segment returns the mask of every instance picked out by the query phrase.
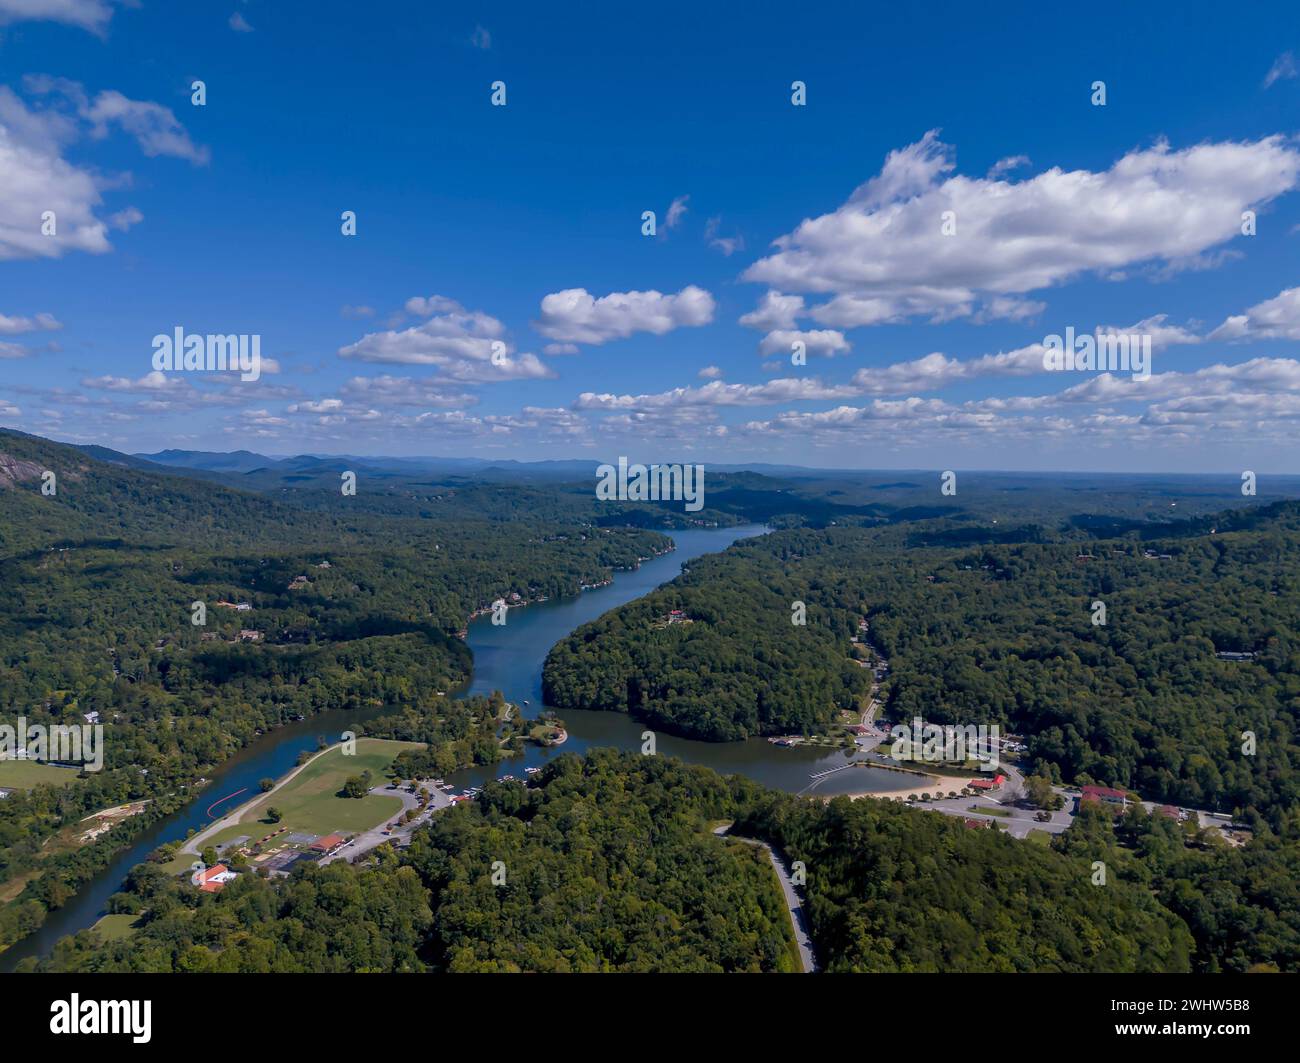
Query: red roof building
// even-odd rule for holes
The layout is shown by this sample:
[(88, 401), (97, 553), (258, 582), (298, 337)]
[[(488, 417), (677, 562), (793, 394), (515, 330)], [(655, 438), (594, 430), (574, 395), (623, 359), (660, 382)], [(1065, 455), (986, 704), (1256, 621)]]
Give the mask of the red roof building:
[(318, 838), (310, 847), (312, 851), (329, 854), (342, 845), (345, 839), (342, 835), (335, 833)]
[(1089, 785), (1082, 787), (1081, 804), (1097, 804), (1109, 806), (1113, 808), (1121, 809), (1127, 804), (1127, 795), (1125, 791), (1119, 789)]
[(192, 884), (198, 886), (201, 891), (212, 893), (218, 892), (224, 887), (225, 883), (237, 877), (237, 873), (230, 871), (226, 865), (219, 864), (209, 868), (195, 872), (191, 879)]

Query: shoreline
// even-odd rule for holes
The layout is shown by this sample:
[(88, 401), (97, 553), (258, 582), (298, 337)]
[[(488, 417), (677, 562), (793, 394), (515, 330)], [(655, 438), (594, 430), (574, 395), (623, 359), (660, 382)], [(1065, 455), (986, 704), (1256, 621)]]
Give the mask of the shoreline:
[(945, 794), (954, 791), (961, 792), (970, 782), (969, 778), (956, 776), (934, 775), (902, 769), (892, 769), (901, 773), (913, 775), (918, 779), (917, 787), (894, 790), (866, 790), (843, 794), (825, 795), (821, 800), (828, 801), (834, 797), (847, 797), (852, 800), (863, 798), (873, 798), (906, 801), (908, 794), (940, 791)]

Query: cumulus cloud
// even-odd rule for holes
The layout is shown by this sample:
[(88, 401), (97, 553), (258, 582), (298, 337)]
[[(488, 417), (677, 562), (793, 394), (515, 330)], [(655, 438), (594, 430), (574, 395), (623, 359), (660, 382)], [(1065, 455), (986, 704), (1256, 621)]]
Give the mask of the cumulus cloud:
[(106, 235), (110, 228), (124, 231), (143, 218), (134, 206), (119, 210), (104, 219), (96, 215), (102, 204), (102, 191), (126, 182), (101, 178), (93, 170), (69, 163), (63, 153), (84, 136), (100, 140), (115, 126), (129, 133), (147, 156), (172, 155), (199, 164), (208, 161), (207, 149), (195, 146), (170, 110), (157, 104), (131, 100), (116, 91), (101, 92), (92, 100), (76, 82), (45, 77), (30, 77), (23, 80), (29, 92), (44, 99), (40, 109), (28, 105), (9, 88), (0, 86), (0, 211), (0, 260), (42, 257), (56, 258), (73, 249), (97, 254), (112, 250)]
[(815, 378), (800, 377), (772, 380), (762, 384), (732, 384), (716, 381), (697, 387), (679, 387), (660, 393), (636, 395), (621, 395), (583, 392), (572, 406), (577, 410), (636, 410), (671, 409), (689, 406), (743, 406), (771, 404), (788, 401), (829, 400), (857, 395), (856, 389), (842, 385), (828, 385)]
[(861, 392), (869, 394), (899, 394), (911, 391), (939, 390), (957, 382), (990, 377), (1025, 376), (1043, 372), (1044, 347), (1039, 343), (1007, 352), (987, 355), (975, 359), (960, 360), (935, 352), (917, 359), (880, 368), (863, 368), (854, 373), (853, 383)]
[[(73, 134), (62, 118), (32, 111), (8, 88), (0, 85), (0, 187), (5, 188), (0, 200), (0, 260), (39, 257), (59, 257), (70, 249), (102, 254), (110, 249), (105, 223), (94, 215), (102, 200), (98, 183), (91, 173), (73, 166), (62, 157), (63, 142)], [(42, 217), (50, 211), (56, 227), (52, 236), (42, 232)]]
[(555, 376), (533, 353), (516, 353), (514, 345), (507, 340), (505, 326), (486, 313), (465, 311), (452, 301), (434, 295), (428, 299), (412, 299), (407, 302), (408, 310), (415, 306), (420, 313), (434, 307), (441, 311), (422, 324), (401, 330), (390, 330), (368, 334), (356, 342), (338, 349), (339, 356), (367, 362), (432, 366), (438, 368), (444, 378), (465, 383), (544, 378)]
[(534, 324), (540, 333), (555, 341), (596, 345), (642, 332), (661, 335), (680, 327), (702, 326), (712, 322), (716, 304), (710, 293), (692, 284), (674, 295), (653, 291), (615, 292), (597, 299), (581, 287), (548, 294), (541, 300), (541, 318)]
[(413, 297), (407, 300), (403, 307), (407, 313), (414, 316), (425, 317), (441, 314), (462, 312), (463, 308), (459, 302), (448, 297), (436, 295), (425, 297)]
[[(1104, 171), (1050, 169), (1021, 181), (957, 175), (951, 149), (931, 130), (921, 141), (890, 153), (879, 175), (860, 186), (838, 210), (805, 221), (774, 243), (777, 251), (753, 264), (742, 276), (778, 291), (811, 293), (827, 297), (809, 312), (820, 323), (841, 328), (924, 317), (940, 321), (972, 314), (998, 296), (1017, 297), (1058, 284), (1090, 271), (1105, 275), (1133, 266), (1212, 265), (1203, 255), (1239, 235), (1241, 211), (1268, 204), (1300, 182), (1300, 152), (1279, 134), (1254, 141), (1206, 143), (1174, 151), (1165, 141), (1128, 153)], [(943, 235), (941, 224), (946, 211), (955, 213), (956, 235)]]
[(816, 330), (801, 330), (779, 329), (767, 334), (759, 344), (759, 354), (766, 357), (775, 354), (791, 354), (795, 342), (804, 344), (807, 355), (831, 357), (848, 352), (851, 346), (840, 331), (826, 329)]
[(1151, 316), (1127, 327), (1099, 326), (1094, 329), (1094, 334), (1099, 338), (1110, 335), (1149, 336), (1153, 353), (1172, 346), (1199, 344), (1204, 340), (1202, 336), (1182, 326), (1167, 323), (1167, 315), (1161, 314)]
[(373, 377), (354, 377), (348, 380), (341, 390), (347, 400), (372, 406), (461, 407), (477, 404), (478, 397), (463, 391), (447, 389), (444, 384), (434, 379), (420, 379), (388, 375)]
[(714, 365), (710, 365), (700, 369), (697, 375), (702, 379), (714, 380), (722, 378), (723, 372), (720, 367)]
[(23, 316), (7, 316), (0, 313), (0, 335), (14, 335), (34, 331), (49, 331), (61, 329), (63, 325), (50, 313), (39, 313), (31, 317)]
[(0, 25), (24, 20), (39, 21), (52, 21), (79, 27), (101, 35), (112, 17), (113, 9), (108, 0), (0, 0)]
[(770, 290), (764, 294), (755, 310), (741, 316), (739, 323), (747, 327), (765, 330), (786, 329), (795, 329), (797, 318), (806, 311), (803, 296), (786, 295)]
[(1283, 291), (1278, 295), (1248, 309), (1244, 314), (1231, 316), (1209, 335), (1211, 340), (1296, 339), (1300, 339), (1300, 286)]

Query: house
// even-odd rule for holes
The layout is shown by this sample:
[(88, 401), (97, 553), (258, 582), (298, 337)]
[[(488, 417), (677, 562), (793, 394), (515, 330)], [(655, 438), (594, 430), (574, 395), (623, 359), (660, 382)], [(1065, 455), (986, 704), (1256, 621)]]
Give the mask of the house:
[(309, 581), (306, 575), (297, 575), (290, 583), (288, 589), (292, 590), (299, 589), (308, 585)]
[(237, 641), (242, 642), (257, 642), (262, 640), (262, 634), (260, 631), (252, 629), (241, 629), (238, 635)]
[(1180, 821), (1182, 817), (1181, 811), (1176, 806), (1164, 805), (1157, 810), (1159, 814), (1176, 821)]
[(0, 788), (0, 800), (8, 798), (11, 794), (13, 792), (12, 789), (6, 788)]
[(1097, 804), (1119, 812), (1127, 805), (1127, 795), (1125, 791), (1118, 789), (1091, 785), (1082, 786), (1080, 804)]
[(964, 817), (963, 821), (966, 829), (989, 829), (990, 825), (988, 821), (980, 819), (968, 817)]
[(1246, 652), (1224, 651), (1222, 652), (1216, 652), (1216, 658), (1227, 661), (1248, 661), (1253, 660), (1255, 656), (1255, 652)]
[(218, 607), (240, 611), (250, 611), (252, 608), (251, 604), (246, 602), (234, 603), (223, 600), (219, 600), (214, 604)]
[(100, 715), (98, 711), (92, 711), (83, 715), (83, 718), (87, 724), (97, 724), (100, 720)]
[(204, 892), (214, 893), (220, 891), (226, 883), (237, 878), (238, 874), (232, 871), (224, 864), (218, 864), (213, 867), (197, 871), (191, 876), (191, 883)]
[(309, 846), (311, 851), (325, 855), (331, 855), (341, 847), (345, 840), (344, 835), (334, 833), (319, 838)]
[(1006, 776), (1000, 773), (995, 775), (992, 779), (972, 779), (966, 784), (975, 789), (985, 791), (990, 791), (998, 789), (1006, 780)]

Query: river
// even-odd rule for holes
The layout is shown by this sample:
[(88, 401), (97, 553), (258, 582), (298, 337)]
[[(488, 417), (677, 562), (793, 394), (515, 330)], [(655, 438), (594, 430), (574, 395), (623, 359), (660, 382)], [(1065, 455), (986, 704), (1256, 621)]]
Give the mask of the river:
[[(474, 655), (474, 676), (457, 695), (487, 694), (497, 689), (531, 716), (542, 710), (542, 667), (551, 647), (577, 627), (626, 602), (638, 598), (678, 575), (683, 564), (704, 554), (721, 551), (736, 540), (764, 533), (764, 526), (672, 531), (676, 550), (644, 563), (636, 570), (615, 573), (613, 583), (575, 596), (509, 610), (505, 625), (493, 625), (486, 615), (469, 624), (467, 642)], [(281, 777), (293, 768), (301, 752), (316, 749), (322, 737), (335, 742), (341, 732), (389, 710), (381, 708), (364, 712), (332, 711), (278, 729), (258, 739), (216, 770), (195, 800), (149, 827), (103, 871), (89, 880), (67, 904), (50, 914), (40, 930), (0, 953), (0, 972), (8, 972), (24, 957), (46, 955), (58, 939), (93, 925), (104, 912), (108, 898), (120, 889), (128, 872), (158, 846), (202, 828), (257, 793), (260, 779)], [(795, 793), (809, 789), (811, 774), (845, 764), (850, 757), (839, 750), (777, 747), (761, 738), (737, 743), (709, 743), (656, 734), (656, 752), (727, 773), (741, 773), (765, 785)], [(462, 789), (508, 773), (522, 778), (526, 766), (539, 766), (555, 756), (601, 746), (640, 751), (645, 725), (621, 713), (566, 710), (561, 713), (570, 738), (561, 747), (543, 748), (528, 744), (525, 756), (510, 758), (489, 769), (472, 769), (449, 775), (446, 781)], [(878, 768), (856, 768), (831, 775), (816, 784), (817, 794), (896, 788), (915, 781)], [(243, 788), (248, 791), (207, 815), (210, 804)]]

